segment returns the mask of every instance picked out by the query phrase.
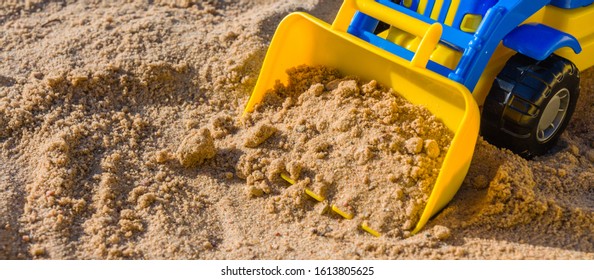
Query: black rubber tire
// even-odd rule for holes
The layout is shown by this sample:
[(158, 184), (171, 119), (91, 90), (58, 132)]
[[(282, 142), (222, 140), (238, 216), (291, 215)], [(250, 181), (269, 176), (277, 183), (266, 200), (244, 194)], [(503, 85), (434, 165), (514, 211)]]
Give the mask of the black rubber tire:
[[(546, 153), (554, 146), (565, 129), (574, 111), (579, 95), (579, 69), (570, 61), (554, 54), (541, 62), (518, 53), (509, 59), (506, 65), (497, 77), (484, 103), (481, 120), (481, 133), (488, 142), (499, 147), (506, 148), (523, 157), (529, 159)], [(549, 130), (539, 129), (539, 123), (546, 124), (551, 117), (551, 112), (555, 112), (557, 102), (563, 102), (559, 109), (564, 107), (565, 113), (558, 113), (551, 123)], [(554, 96), (555, 101), (546, 112), (548, 116), (543, 118), (543, 114)], [(564, 98), (559, 100), (559, 96), (568, 96), (568, 100)]]

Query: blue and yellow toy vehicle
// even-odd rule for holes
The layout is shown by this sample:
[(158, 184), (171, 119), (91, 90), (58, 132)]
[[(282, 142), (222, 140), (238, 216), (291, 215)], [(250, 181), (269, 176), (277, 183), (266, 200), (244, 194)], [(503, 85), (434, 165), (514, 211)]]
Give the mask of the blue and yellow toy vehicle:
[(345, 0), (332, 26), (305, 13), (294, 13), (286, 17), (279, 26), (271, 43), (255, 88), (246, 108), (246, 113), (250, 112), (276, 80), (287, 81), (286, 69), (304, 64), (331, 66), (347, 74), (375, 80), (389, 86), (413, 103), (424, 105), (447, 125), (455, 134), (434, 187), (421, 218), (413, 232), (419, 231), (427, 221), (453, 198), (467, 173), (479, 132), (491, 143), (509, 149), (526, 158), (544, 154), (553, 146), (571, 118), (579, 93), (579, 69), (583, 70), (594, 64), (594, 0)]

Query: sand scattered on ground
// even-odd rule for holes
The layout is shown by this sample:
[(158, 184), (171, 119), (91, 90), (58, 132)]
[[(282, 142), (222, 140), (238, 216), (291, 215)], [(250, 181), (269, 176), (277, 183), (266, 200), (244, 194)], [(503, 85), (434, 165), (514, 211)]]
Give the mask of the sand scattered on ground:
[[(585, 71), (582, 76), (582, 93), (572, 122), (551, 154), (528, 161), (479, 139), (470, 171), (456, 198), (418, 234), (408, 238), (395, 233), (376, 238), (358, 229), (355, 222), (333, 215), (320, 215), (319, 204), (306, 197), (300, 204), (285, 199), (302, 196), (296, 187), (308, 177), (313, 189), (316, 178), (312, 168), (294, 158), (284, 160), (277, 166), (299, 181), (297, 185), (268, 184), (267, 172), (242, 178), (238, 171), (251, 153), (272, 148), (289, 131), (275, 120), (253, 116), (253, 126), (238, 120), (257, 77), (267, 45), (280, 19), (293, 10), (307, 11), (330, 22), (342, 1), (251, 1), (126, 1), (113, 3), (33, 1), (3, 1), (0, 10), (0, 258), (19, 259), (181, 259), (380, 259), (405, 258), (594, 259), (594, 120), (590, 117), (594, 109), (594, 71)], [(339, 82), (335, 87), (304, 85), (297, 93), (362, 88), (370, 81)], [(292, 133), (312, 134), (315, 118), (300, 125), (287, 109), (285, 117), (297, 122)], [(436, 150), (424, 141), (403, 142), (407, 152)], [(356, 167), (376, 172), (373, 157)], [(378, 124), (361, 130), (361, 139), (371, 140), (366, 133), (382, 126)], [(339, 190), (328, 187), (328, 197), (340, 199)], [(362, 161), (366, 159), (365, 146), (359, 147)], [(365, 181), (365, 177), (353, 174), (353, 180)], [(435, 138), (439, 150), (446, 146)], [(390, 196), (379, 195), (387, 203)], [(287, 145), (287, 151), (300, 147)]]

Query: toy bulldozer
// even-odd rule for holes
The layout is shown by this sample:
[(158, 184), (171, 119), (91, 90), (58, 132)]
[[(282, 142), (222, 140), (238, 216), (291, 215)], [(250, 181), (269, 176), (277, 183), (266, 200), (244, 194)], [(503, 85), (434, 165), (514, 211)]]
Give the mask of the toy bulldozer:
[(424, 211), (413, 232), (418, 232), (434, 214), (444, 207), (455, 195), (468, 171), (479, 131), (487, 141), (528, 158), (545, 154), (556, 142), (568, 123), (575, 108), (579, 92), (579, 70), (594, 65), (594, 0), (345, 0), (332, 26), (306, 13), (291, 13), (280, 24), (272, 40), (254, 91), (245, 109), (246, 114), (251, 112), (277, 80), (287, 82), (286, 70), (299, 65), (323, 65), (335, 68), (348, 75), (354, 75), (366, 80), (375, 80), (392, 88), (410, 102), (423, 105), (444, 122), (447, 127), (455, 133)]

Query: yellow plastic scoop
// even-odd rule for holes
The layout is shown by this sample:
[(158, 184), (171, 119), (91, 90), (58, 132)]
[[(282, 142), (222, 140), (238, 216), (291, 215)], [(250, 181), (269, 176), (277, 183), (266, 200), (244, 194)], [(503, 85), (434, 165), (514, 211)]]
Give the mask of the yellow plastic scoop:
[[(468, 90), (460, 84), (445, 78), (424, 68), (422, 57), (410, 62), (372, 45), (345, 32), (349, 23), (346, 18), (352, 17), (356, 9), (361, 10), (359, 3), (370, 3), (375, 1), (346, 1), (332, 26), (310, 15), (303, 13), (294, 13), (287, 16), (278, 27), (268, 50), (257, 84), (245, 109), (246, 114), (252, 111), (255, 105), (261, 102), (267, 90), (271, 89), (277, 80), (286, 84), (288, 77), (285, 70), (302, 65), (322, 65), (338, 69), (342, 74), (357, 76), (364, 80), (374, 80), (393, 89), (413, 104), (423, 105), (446, 124), (448, 128), (454, 132), (454, 137), (446, 155), (438, 177), (420, 219), (412, 233), (418, 232), (427, 222), (429, 218), (443, 208), (452, 199), (462, 183), (470, 165), (479, 130), (480, 117), (478, 107)], [(429, 36), (439, 36), (439, 28), (427, 26)], [(374, 11), (378, 17), (391, 15), (385, 11)], [(436, 42), (431, 42), (423, 48), (434, 48)], [(400, 24), (383, 18), (377, 18), (391, 24)], [(416, 53), (427, 56), (426, 51), (420, 50)], [(366, 9), (380, 9), (375, 6), (367, 6)]]

